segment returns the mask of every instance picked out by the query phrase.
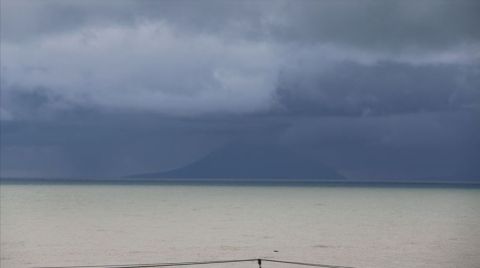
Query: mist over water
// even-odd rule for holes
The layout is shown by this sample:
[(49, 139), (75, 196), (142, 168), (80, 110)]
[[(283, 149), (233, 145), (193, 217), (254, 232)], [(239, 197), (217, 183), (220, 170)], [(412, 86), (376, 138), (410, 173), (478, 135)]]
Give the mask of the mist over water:
[[(480, 189), (453, 188), (375, 187), (329, 187), (321, 186), (271, 187), (253, 186), (184, 185), (58, 184), (1, 184), (0, 217), (1, 267), (17, 267), (193, 261), (261, 257), (361, 267), (478, 267), (480, 259), (477, 253), (480, 246)], [(254, 264), (238, 264), (237, 267), (254, 267)]]

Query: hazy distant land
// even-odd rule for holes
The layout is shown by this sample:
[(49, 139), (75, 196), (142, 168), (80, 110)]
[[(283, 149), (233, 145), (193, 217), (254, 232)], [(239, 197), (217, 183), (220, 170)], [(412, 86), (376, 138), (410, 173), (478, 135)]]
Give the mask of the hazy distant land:
[(0, 178), (4, 182), (44, 182), (48, 181), (53, 182), (87, 182), (91, 181), (100, 182), (122, 182), (133, 183), (138, 182), (191, 183), (251, 183), (255, 184), (262, 183), (285, 183), (289, 184), (302, 183), (343, 184), (353, 185), (358, 184), (397, 184), (401, 183), (412, 184), (480, 184), (480, 178), (472, 177), (447, 176), (443, 177), (419, 177), (407, 179), (401, 179), (393, 177), (381, 179), (368, 179), (348, 178), (338, 171), (315, 160), (295, 153), (283, 147), (270, 144), (252, 145), (239, 143), (225, 146), (188, 165), (172, 170), (161, 172), (153, 172), (114, 177), (71, 177), (67, 178), (45, 177), (29, 178), (13, 177), (6, 177)]
[(296, 154), (282, 147), (270, 145), (259, 145), (255, 146), (243, 144), (231, 144), (209, 154), (203, 158), (188, 165), (180, 168), (165, 172), (156, 172), (132, 175), (128, 177), (135, 178), (174, 178), (189, 179), (193, 178), (216, 179), (238, 179), (257, 180), (264, 179), (287, 180), (297, 180), (300, 178), (304, 180), (342, 180), (346, 178), (333, 168), (328, 167), (317, 161)]

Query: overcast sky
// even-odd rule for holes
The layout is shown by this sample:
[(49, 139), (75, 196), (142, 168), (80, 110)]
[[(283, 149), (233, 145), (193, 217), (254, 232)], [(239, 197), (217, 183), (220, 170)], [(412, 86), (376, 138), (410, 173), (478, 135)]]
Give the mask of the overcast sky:
[(86, 0), (50, 1), (1, 0), (1, 140), (0, 176), (40, 177), (117, 176), (176, 168), (196, 160), (231, 142), (274, 143), (323, 162), (350, 178), (423, 178), (427, 177), (480, 178), (480, 9), (480, 0), (360, 1), (210, 1), (90, 1)]

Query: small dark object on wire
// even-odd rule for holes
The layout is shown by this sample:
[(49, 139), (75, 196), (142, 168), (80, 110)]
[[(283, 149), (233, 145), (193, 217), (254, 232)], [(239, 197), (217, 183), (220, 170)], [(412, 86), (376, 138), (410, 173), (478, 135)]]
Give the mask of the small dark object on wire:
[(112, 265), (96, 265), (74, 266), (61, 266), (39, 267), (35, 268), (102, 268), (143, 268), (166, 267), (194, 265), (217, 264), (225, 263), (248, 262), (257, 262), (260, 268), (262, 268), (262, 261), (265, 262), (281, 263), (297, 265), (316, 267), (331, 268), (353, 268), (355, 267), (342, 266), (322, 264), (311, 263), (288, 261), (279, 260), (256, 258), (258, 259), (247, 259), (225, 260), (212, 261), (196, 262), (187, 262), (165, 263), (136, 264)]

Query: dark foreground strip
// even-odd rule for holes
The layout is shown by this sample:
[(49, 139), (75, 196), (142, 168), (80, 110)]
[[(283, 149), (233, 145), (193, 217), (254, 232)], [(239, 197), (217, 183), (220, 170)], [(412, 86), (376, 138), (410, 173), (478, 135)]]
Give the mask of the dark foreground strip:
[(300, 262), (287, 261), (268, 259), (258, 259), (247, 259), (225, 260), (212, 261), (194, 262), (187, 262), (165, 263), (136, 264), (102, 265), (96, 265), (74, 266), (61, 266), (39, 267), (34, 268), (95, 268), (99, 267), (108, 268), (142, 268), (165, 267), (179, 266), (194, 265), (217, 264), (227, 263), (248, 262), (257, 262), (260, 268), (263, 261), (264, 262), (269, 262), (290, 264), (316, 267), (333, 268), (353, 268), (355, 267), (341, 266), (331, 265), (310, 263)]

